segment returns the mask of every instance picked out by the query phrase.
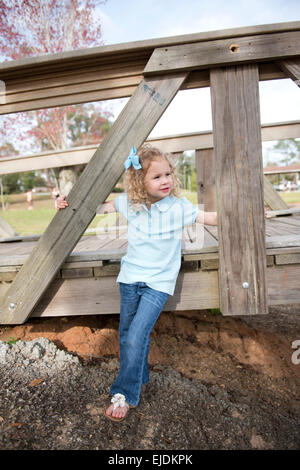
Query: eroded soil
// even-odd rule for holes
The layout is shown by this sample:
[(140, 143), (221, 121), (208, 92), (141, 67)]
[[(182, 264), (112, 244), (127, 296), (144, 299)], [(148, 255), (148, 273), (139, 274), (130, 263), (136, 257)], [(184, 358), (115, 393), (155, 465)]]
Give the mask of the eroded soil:
[(103, 412), (109, 404), (109, 388), (118, 371), (118, 315), (31, 319), (21, 326), (0, 328), (0, 341), (18, 340), (27, 341), (40, 337), (47, 337), (58, 347), (80, 357), (80, 367), (50, 376), (40, 377), (38, 369), (33, 369), (32, 376), (17, 374), (1, 365), (0, 374), (0, 449), (156, 449), (300, 449), (299, 420), (300, 352), (292, 348), (292, 343), (300, 338), (300, 305), (271, 307), (268, 315), (252, 317), (225, 317), (206, 311), (164, 312), (153, 329), (149, 359), (150, 367), (150, 382), (143, 386), (139, 406), (129, 412), (126, 420), (117, 424), (105, 418)]

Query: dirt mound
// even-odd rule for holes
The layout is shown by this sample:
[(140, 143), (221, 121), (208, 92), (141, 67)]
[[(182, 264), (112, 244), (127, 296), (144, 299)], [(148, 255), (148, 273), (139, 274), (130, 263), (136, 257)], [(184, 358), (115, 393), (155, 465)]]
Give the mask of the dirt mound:
[[(282, 331), (281, 322), (287, 327), (286, 316), (274, 309), (268, 316), (250, 317), (224, 317), (220, 315), (213, 315), (208, 311), (163, 312), (157, 322), (152, 333), (149, 360), (150, 365), (162, 364), (171, 366), (187, 376), (210, 380), (215, 376), (216, 367), (243, 367), (248, 366), (271, 377), (285, 377), (299, 374), (299, 369), (291, 360), (292, 353), (291, 342), (300, 338), (300, 328), (296, 322), (287, 336)], [(0, 341), (18, 340), (29, 341), (39, 337), (44, 337), (52, 341), (60, 348), (86, 359), (118, 356), (118, 315), (100, 315), (94, 316), (45, 318), (32, 318), (24, 324), (0, 330)], [(289, 315), (297, 315), (297, 307)]]
[[(150, 381), (143, 386), (139, 406), (121, 423), (111, 422), (103, 415), (110, 402), (109, 388), (118, 372), (118, 316), (111, 315), (37, 319), (30, 319), (25, 325), (0, 328), (0, 341), (9, 341), (15, 348), (2, 344), (5, 355), (14, 350), (11, 366), (3, 360), (0, 369), (0, 449), (76, 449), (117, 450), (128, 449), (145, 450), (198, 449), (299, 449), (299, 406), (300, 364), (292, 363), (293, 341), (300, 339), (299, 311), (300, 305), (291, 307), (278, 307), (271, 309), (269, 315), (253, 317), (224, 317), (205, 311), (166, 312), (161, 315), (153, 331), (149, 358), (150, 366)], [(37, 351), (35, 342), (40, 344), (43, 338), (52, 341), (53, 357), (63, 361), (63, 370), (46, 367), (49, 361), (46, 345)], [(65, 367), (67, 357), (59, 358), (62, 351), (79, 359), (78, 365)], [(12, 344), (18, 339), (30, 342), (27, 344)]]

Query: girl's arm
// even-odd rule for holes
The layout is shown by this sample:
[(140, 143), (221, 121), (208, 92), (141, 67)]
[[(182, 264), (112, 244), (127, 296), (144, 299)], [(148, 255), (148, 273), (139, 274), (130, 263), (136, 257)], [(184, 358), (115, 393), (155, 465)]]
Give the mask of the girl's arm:
[(196, 219), (196, 223), (201, 223), (205, 225), (210, 225), (215, 226), (218, 224), (217, 217), (217, 212), (209, 212), (199, 211), (197, 216)]
[(116, 208), (115, 205), (114, 200), (113, 200), (106, 202), (101, 205), (97, 211), (97, 214), (103, 214), (116, 212)]
[[(196, 223), (201, 223), (205, 225), (209, 225), (216, 226), (218, 225), (217, 212), (207, 212), (199, 211), (197, 216), (196, 219)], [(265, 219), (268, 218), (268, 211), (265, 207), (264, 214)]]
[[(100, 208), (97, 212), (97, 214), (104, 214), (109, 213), (116, 212), (116, 208), (113, 200), (103, 203), (100, 207)], [(55, 206), (57, 210), (63, 209), (68, 206), (68, 205), (65, 194), (55, 199)]]

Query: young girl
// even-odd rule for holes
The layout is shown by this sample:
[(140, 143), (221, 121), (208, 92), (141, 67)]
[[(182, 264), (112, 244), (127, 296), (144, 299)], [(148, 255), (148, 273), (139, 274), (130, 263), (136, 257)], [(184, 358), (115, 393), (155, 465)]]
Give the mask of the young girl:
[[(150, 344), (150, 334), (169, 296), (173, 295), (181, 261), (181, 241), (183, 228), (196, 222), (209, 225), (217, 225), (217, 212), (201, 212), (185, 198), (179, 198), (179, 182), (173, 166), (166, 155), (155, 148), (145, 145), (137, 153), (134, 147), (124, 164), (126, 171), (124, 184), (127, 193), (103, 204), (100, 213), (114, 212), (118, 211), (126, 217), (128, 222), (128, 230), (127, 234), (128, 244), (127, 254), (121, 259), (121, 268), (117, 280), (119, 284), (121, 300), (119, 332), (120, 366), (119, 374), (110, 388), (111, 403), (104, 415), (114, 421), (124, 420), (129, 408), (137, 407), (140, 398), (141, 386), (149, 381), (148, 357)], [(56, 200), (57, 210), (66, 207), (67, 203), (64, 195)]]

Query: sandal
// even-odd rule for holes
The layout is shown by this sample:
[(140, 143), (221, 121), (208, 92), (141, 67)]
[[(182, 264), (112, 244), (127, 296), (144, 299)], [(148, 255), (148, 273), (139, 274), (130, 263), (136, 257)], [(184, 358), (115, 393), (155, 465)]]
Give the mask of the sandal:
[[(111, 403), (115, 404), (113, 406), (113, 412), (116, 408), (120, 407), (122, 408), (126, 406), (129, 410), (130, 407), (134, 408), (133, 406), (128, 404), (125, 399), (125, 397), (123, 394), (117, 393), (112, 397), (111, 402)], [(127, 415), (128, 411), (127, 411), (124, 417), (118, 418), (114, 417), (111, 415), (107, 415), (106, 412), (104, 413), (107, 418), (113, 421), (119, 422), (124, 420)]]

